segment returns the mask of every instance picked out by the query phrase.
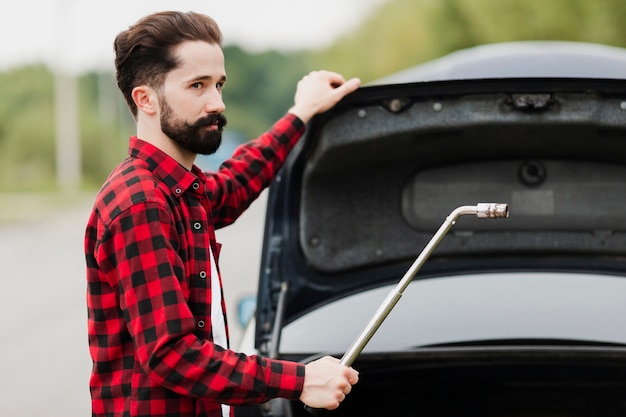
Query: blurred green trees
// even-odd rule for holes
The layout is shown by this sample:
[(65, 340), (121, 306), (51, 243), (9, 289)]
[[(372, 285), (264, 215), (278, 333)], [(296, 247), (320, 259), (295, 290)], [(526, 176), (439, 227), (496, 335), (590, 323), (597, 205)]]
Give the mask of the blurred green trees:
[(361, 25), (358, 30), (339, 40), (328, 49), (317, 54), (315, 60), (325, 66), (330, 66), (347, 75), (358, 76), (367, 81), (447, 54), (453, 51), (482, 44), (523, 40), (562, 40), (601, 43), (626, 48), (626, 1), (620, 0), (392, 0)]
[[(251, 139), (267, 128), (291, 105), (296, 83), (302, 75), (313, 69), (326, 68), (341, 72), (347, 77), (357, 76), (366, 82), (466, 47), (488, 43), (522, 40), (568, 40), (601, 43), (626, 47), (626, 1), (619, 0), (389, 0), (355, 31), (346, 35), (326, 50), (283, 54), (273, 51), (252, 55), (237, 47), (225, 47), (226, 65), (229, 81), (224, 90), (228, 127)], [(55, 189), (54, 76), (46, 66), (31, 66), (0, 73), (0, 191)], [(110, 73), (89, 73), (79, 77), (79, 104), (83, 186), (89, 188), (98, 187), (113, 166), (125, 157), (128, 136), (134, 133), (134, 124), (128, 113)]]
[(245, 138), (254, 138), (268, 128), (275, 121), (283, 115), (292, 104), (295, 91), (296, 84), (301, 77), (311, 69), (308, 63), (308, 55), (304, 52), (285, 54), (273, 51), (252, 55), (237, 47), (225, 47), (224, 51), (228, 80), (223, 91), (223, 98), (226, 105), (227, 127), (241, 132)]
[[(27, 191), (52, 190), (57, 187), (55, 176), (55, 140), (54, 75), (50, 69), (42, 65), (19, 68), (0, 73), (0, 191)], [(225, 47), (225, 52), (229, 82), (224, 89), (224, 99), (227, 106), (228, 128), (238, 131), (243, 137), (251, 138), (263, 132), (290, 107), (297, 82), (308, 69), (306, 53), (283, 54), (273, 51), (252, 55), (236, 47)], [(92, 72), (78, 77), (81, 148), (82, 160), (82, 183), (85, 188), (98, 187), (117, 163), (126, 156), (128, 139), (135, 131), (134, 122), (116, 85), (113, 74)]]
[(54, 178), (54, 159), (49, 157), (54, 154), (53, 78), (51, 73), (43, 66), (18, 69), (0, 75), (0, 90), (2, 97), (0, 101), (0, 186), (7, 188), (35, 188), (48, 186)]

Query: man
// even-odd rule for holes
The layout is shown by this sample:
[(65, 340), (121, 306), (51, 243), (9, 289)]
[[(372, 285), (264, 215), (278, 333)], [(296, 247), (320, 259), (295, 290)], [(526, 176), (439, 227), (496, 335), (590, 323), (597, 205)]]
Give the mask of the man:
[(294, 105), (267, 133), (241, 147), (216, 173), (203, 173), (193, 164), (197, 153), (210, 154), (218, 148), (225, 119), (221, 91), (226, 79), (219, 27), (210, 17), (196, 13), (162, 12), (145, 17), (115, 38), (117, 82), (137, 123), (137, 135), (130, 138), (129, 157), (112, 172), (98, 195), (86, 229), (85, 247), (87, 267), (89, 344), (94, 366), (90, 382), (93, 416), (227, 416), (231, 405), (256, 403), (279, 397), (297, 399), (314, 408), (336, 409), (358, 379), (357, 372), (329, 356), (306, 365), (245, 355), (229, 350), (218, 263), (220, 245), (215, 241), (214, 229), (232, 223), (271, 181), (302, 133), (307, 122), (316, 114), (325, 111), (359, 86), (359, 79), (345, 81), (340, 75), (326, 71), (312, 72), (298, 83)]

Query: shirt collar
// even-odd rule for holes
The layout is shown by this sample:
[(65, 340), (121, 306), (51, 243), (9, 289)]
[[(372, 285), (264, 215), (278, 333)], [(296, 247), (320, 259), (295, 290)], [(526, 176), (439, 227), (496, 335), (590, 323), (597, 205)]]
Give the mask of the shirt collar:
[(205, 176), (198, 167), (194, 166), (191, 171), (188, 170), (174, 159), (157, 147), (134, 136), (131, 136), (129, 146), (129, 156), (145, 161), (152, 172), (168, 186), (174, 195), (180, 196), (189, 190), (194, 193), (200, 193), (206, 180)]

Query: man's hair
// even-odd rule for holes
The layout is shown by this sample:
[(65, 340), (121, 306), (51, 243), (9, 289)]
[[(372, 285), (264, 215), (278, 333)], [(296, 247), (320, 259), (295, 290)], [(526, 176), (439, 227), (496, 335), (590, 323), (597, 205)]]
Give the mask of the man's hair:
[(152, 14), (143, 18), (123, 32), (119, 33), (114, 42), (116, 74), (117, 83), (128, 105), (133, 116), (137, 117), (137, 107), (132, 98), (132, 90), (139, 85), (147, 85), (158, 90), (161, 87), (168, 72), (178, 67), (179, 63), (174, 53), (176, 47), (186, 41), (204, 41), (222, 47), (222, 34), (216, 22), (211, 18), (205, 15), (193, 12), (166, 11)]

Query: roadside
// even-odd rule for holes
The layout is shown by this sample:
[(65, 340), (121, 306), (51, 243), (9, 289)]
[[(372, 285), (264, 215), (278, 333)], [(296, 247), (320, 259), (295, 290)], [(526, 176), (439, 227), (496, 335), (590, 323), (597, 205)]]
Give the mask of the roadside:
[(43, 219), (50, 215), (81, 207), (90, 205), (95, 195), (95, 191), (91, 192), (30, 192), (26, 193), (8, 192), (0, 192), (0, 225), (12, 224), (35, 219)]
[[(89, 413), (88, 377), (91, 364), (87, 346), (83, 242), (84, 230), (94, 196), (87, 193), (71, 195), (55, 194), (0, 194), (0, 333), (4, 336), (0, 349), (0, 367), (4, 372), (0, 379), (0, 409), (3, 415), (26, 417), (44, 414), (51, 417), (79, 417)], [(255, 293), (257, 281), (266, 198), (264, 193), (235, 224), (216, 232), (218, 239), (224, 245), (220, 257), (221, 271), (223, 276), (232, 346), (237, 348), (242, 331), (236, 320), (237, 303), (241, 298)]]
[(0, 194), (0, 331), (3, 341), (0, 347), (0, 368), (4, 370), (0, 382), (0, 409), (3, 415), (18, 417), (42, 415), (53, 417), (75, 417), (87, 415), (90, 411), (88, 380), (91, 363), (88, 353), (86, 321), (84, 257), (82, 253), (82, 242), (91, 199), (90, 195), (25, 194)]

